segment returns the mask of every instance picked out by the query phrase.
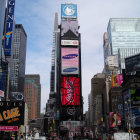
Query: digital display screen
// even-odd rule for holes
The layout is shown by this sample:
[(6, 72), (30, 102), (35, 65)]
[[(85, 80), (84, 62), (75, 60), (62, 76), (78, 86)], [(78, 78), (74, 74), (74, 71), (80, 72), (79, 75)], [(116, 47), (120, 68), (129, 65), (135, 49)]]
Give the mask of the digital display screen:
[(74, 77), (62, 77), (61, 80), (61, 104), (65, 106), (70, 105), (80, 105), (80, 78)]

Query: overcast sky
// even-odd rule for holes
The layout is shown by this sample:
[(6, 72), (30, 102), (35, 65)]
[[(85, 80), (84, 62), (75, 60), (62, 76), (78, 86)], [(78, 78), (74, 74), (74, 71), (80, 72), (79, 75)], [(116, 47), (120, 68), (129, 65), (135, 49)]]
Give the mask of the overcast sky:
[(106, 32), (109, 19), (112, 18), (136, 18), (140, 17), (140, 0), (16, 0), (15, 7), (15, 20), (17, 24), (22, 24), (27, 34), (27, 43), (26, 66), (26, 74), (40, 74), (41, 80), (41, 109), (44, 113), (43, 107), (44, 108), (49, 96), (50, 86), (51, 57), (52, 45), (53, 38), (54, 16), (55, 12), (58, 12), (59, 20), (59, 25), (60, 23), (61, 3), (72, 3), (77, 4), (78, 12), (78, 21), (80, 26), (81, 40), (82, 62), (82, 92), (84, 99), (84, 111), (88, 111), (88, 95), (91, 90), (91, 78), (97, 73), (101, 73), (103, 69), (103, 36), (104, 32)]

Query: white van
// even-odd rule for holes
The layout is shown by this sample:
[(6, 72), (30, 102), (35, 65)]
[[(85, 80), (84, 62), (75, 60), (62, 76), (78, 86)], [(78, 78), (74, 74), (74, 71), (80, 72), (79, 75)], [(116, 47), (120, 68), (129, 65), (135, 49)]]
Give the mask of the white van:
[(125, 132), (116, 132), (115, 134), (114, 132), (113, 139), (116, 140), (137, 140), (138, 136), (139, 135), (131, 133)]

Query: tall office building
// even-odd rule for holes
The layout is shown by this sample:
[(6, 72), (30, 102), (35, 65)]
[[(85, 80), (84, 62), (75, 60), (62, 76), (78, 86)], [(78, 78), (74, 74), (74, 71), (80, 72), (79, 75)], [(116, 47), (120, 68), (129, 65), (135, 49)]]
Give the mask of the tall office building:
[(28, 111), (28, 117), (29, 121), (32, 120), (33, 120), (37, 118), (37, 99), (36, 97), (37, 93), (38, 89), (37, 91), (37, 86), (35, 82), (35, 81), (30, 78), (25, 78), (25, 85), (24, 98), (27, 105)]
[(4, 31), (4, 27), (5, 15), (6, 1), (7, 0), (0, 0), (0, 55), (1, 55), (2, 41), (2, 39)]
[(124, 58), (128, 57), (135, 54), (140, 53), (140, 22), (140, 18), (111, 18), (109, 21), (108, 27), (107, 30), (108, 36), (109, 50), (111, 50), (111, 55), (117, 55), (119, 54), (121, 66), (121, 70), (123, 68), (125, 68), (124, 62)]
[[(27, 36), (25, 31), (22, 25), (23, 24), (15, 24), (14, 38), (13, 39), (12, 54), (10, 64), (10, 86), (11, 98), (15, 97), (17, 93), (18, 94), (20, 94), (19, 98), (20, 97), (21, 97), (21, 99), (24, 92), (24, 85), (25, 71), (26, 55), (26, 44)], [(18, 98), (17, 96), (16, 98)]]
[(58, 74), (57, 76), (58, 66), (57, 64), (58, 60), (58, 55), (59, 39), (60, 31), (58, 29), (58, 13), (55, 13), (54, 25), (53, 40), (52, 52), (51, 63), (50, 81), (50, 90), (49, 97), (46, 108), (46, 112), (50, 114), (53, 114), (54, 119), (56, 116), (56, 109), (57, 103), (56, 105), (57, 101), (56, 101), (57, 99), (57, 93), (58, 89), (57, 91), (58, 86), (57, 88), (58, 82)]
[(52, 54), (51, 67), (51, 72), (50, 76), (51, 74), (50, 79), (50, 93), (52, 93), (56, 92), (57, 84), (56, 86), (57, 80), (57, 59), (58, 55), (57, 57), (59, 42), (59, 35), (60, 33), (58, 29), (58, 13), (55, 13), (54, 27), (53, 38)]
[[(34, 115), (38, 118), (40, 118), (40, 114), (41, 102), (41, 88), (40, 79), (40, 75), (36, 74), (27, 74), (29, 75), (25, 75), (25, 85), (24, 90), (25, 88), (24, 92), (25, 102), (27, 103), (29, 112), (31, 113), (32, 107), (33, 107), (35, 112)], [(29, 116), (31, 119), (30, 115)], [(33, 106), (34, 104), (34, 108)], [(34, 119), (33, 117), (32, 119)]]

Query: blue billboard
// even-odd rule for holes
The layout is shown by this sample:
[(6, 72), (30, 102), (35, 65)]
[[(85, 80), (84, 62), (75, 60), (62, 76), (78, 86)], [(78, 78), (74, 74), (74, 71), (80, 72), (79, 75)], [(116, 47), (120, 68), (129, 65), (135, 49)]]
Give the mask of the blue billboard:
[(61, 18), (72, 18), (76, 19), (77, 17), (77, 5), (75, 4), (61, 4)]
[(6, 15), (6, 29), (5, 33), (4, 46), (4, 50), (5, 56), (10, 56), (11, 54), (12, 42), (12, 38), (13, 26), (14, 18), (14, 14), (15, 0), (8, 0), (7, 17)]

